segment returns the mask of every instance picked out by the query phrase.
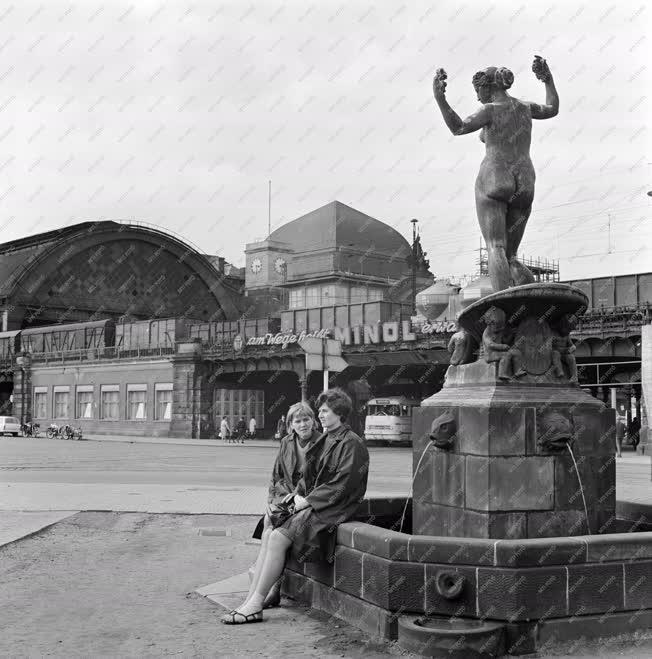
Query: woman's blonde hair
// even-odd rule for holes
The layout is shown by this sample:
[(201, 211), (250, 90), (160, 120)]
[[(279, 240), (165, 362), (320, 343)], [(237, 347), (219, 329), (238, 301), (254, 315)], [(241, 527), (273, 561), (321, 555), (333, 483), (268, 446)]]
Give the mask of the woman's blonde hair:
[(289, 433), (292, 429), (291, 425), (293, 420), (296, 415), (301, 414), (310, 417), (313, 423), (313, 430), (316, 426), (316, 418), (314, 412), (309, 403), (301, 401), (294, 404), (288, 410), (286, 418), (286, 428)]

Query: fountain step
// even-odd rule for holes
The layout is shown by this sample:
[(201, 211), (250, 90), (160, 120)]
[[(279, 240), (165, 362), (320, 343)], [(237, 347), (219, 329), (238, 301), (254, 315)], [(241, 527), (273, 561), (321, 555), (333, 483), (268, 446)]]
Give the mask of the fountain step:
[(398, 621), (398, 645), (405, 649), (427, 657), (446, 657), (454, 659), (469, 659), (502, 656), (505, 650), (505, 624), (456, 618), (401, 616)]

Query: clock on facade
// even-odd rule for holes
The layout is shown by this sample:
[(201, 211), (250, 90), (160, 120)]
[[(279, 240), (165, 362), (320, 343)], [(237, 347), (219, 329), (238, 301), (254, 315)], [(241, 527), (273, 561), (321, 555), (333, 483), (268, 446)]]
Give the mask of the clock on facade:
[(276, 259), (274, 263), (274, 267), (277, 273), (282, 274), (284, 269), (286, 265), (286, 261), (280, 257)]
[(260, 258), (254, 258), (251, 264), (251, 268), (252, 272), (256, 274), (261, 271), (262, 267), (262, 263)]

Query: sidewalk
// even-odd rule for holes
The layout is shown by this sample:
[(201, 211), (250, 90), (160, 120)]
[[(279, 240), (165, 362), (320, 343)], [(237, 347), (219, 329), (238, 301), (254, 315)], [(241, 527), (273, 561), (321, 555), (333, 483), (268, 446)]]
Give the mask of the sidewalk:
[[(165, 437), (153, 437), (122, 435), (89, 435), (84, 437), (84, 441), (103, 441), (112, 442), (166, 444), (197, 446), (226, 447), (237, 445), (232, 442), (227, 442), (221, 439), (196, 439)], [(280, 442), (271, 438), (269, 439), (245, 439), (244, 444), (237, 442), (238, 446), (242, 447), (245, 446), (263, 448), (273, 448), (278, 449)]]

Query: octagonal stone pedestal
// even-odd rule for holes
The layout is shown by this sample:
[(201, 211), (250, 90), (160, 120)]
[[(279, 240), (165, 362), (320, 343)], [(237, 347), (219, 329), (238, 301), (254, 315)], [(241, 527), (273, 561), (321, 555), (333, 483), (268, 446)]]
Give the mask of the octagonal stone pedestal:
[[(615, 518), (615, 412), (575, 385), (503, 382), (497, 378), (496, 365), (479, 361), (471, 365), (450, 366), (445, 387), (413, 411), (413, 532), (417, 534), (477, 538), (531, 538), (569, 536), (609, 532)], [(446, 414), (452, 417), (454, 433), (447, 449), (437, 448), (431, 441), (432, 424)], [(564, 432), (568, 435), (579, 473), (579, 478), (565, 441), (554, 442)]]

